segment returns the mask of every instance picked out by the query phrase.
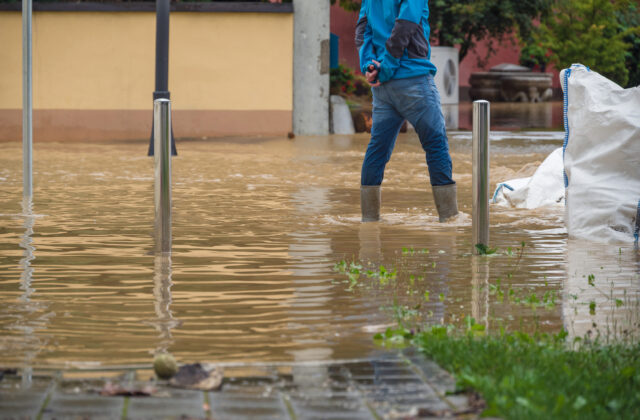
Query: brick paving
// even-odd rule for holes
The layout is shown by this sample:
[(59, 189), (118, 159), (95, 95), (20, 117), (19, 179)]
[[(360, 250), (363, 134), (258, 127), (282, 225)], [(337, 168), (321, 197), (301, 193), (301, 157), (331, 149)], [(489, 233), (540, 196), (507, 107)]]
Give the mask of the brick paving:
[[(477, 418), (480, 410), (472, 395), (455, 394), (455, 382), (449, 374), (413, 350), (378, 353), (373, 359), (357, 361), (261, 365), (251, 364), (224, 367), (224, 380), (220, 390), (211, 392), (195, 391), (172, 388), (161, 382), (156, 382), (150, 370), (134, 370), (78, 372), (71, 371), (40, 373), (35, 371), (30, 387), (25, 386), (21, 375), (6, 375), (0, 382), (0, 419), (213, 419), (217, 420), (268, 419), (342, 419), (346, 420), (373, 419)], [(151, 396), (102, 396), (98, 393), (108, 381), (138, 390), (150, 385), (155, 389)]]

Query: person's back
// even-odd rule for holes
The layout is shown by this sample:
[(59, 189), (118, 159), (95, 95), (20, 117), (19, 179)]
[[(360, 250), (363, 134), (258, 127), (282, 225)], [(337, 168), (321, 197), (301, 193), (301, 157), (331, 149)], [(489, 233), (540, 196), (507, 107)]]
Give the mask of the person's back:
[[(436, 68), (430, 61), (430, 46), (428, 41), (430, 33), (428, 4), (426, 0), (363, 0), (360, 16), (357, 28), (356, 43), (360, 51), (361, 70), (364, 74), (374, 60), (382, 64), (378, 80), (382, 83), (392, 79), (401, 79), (436, 73)], [(364, 46), (365, 38), (369, 43)]]
[(441, 223), (458, 214), (456, 185), (452, 178), (452, 166), (444, 122), (440, 106), (440, 99), (433, 78), (437, 70), (430, 61), (430, 49), (428, 40), (430, 32), (428, 20), (429, 12), (427, 0), (363, 0), (356, 32), (356, 44), (359, 50), (361, 69), (372, 87), (373, 99), (373, 119), (372, 134), (363, 163), (361, 179), (361, 197), (362, 221), (379, 221), (381, 197), (381, 188), (385, 167), (389, 160), (400, 128), (406, 119), (415, 127), (425, 153), (435, 202)]

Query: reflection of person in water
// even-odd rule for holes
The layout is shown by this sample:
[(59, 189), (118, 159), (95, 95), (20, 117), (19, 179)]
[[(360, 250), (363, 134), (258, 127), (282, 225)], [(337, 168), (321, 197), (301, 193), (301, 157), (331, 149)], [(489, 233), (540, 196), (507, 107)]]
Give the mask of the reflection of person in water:
[(430, 31), (428, 20), (429, 11), (427, 0), (363, 0), (356, 30), (356, 44), (359, 50), (361, 70), (373, 88), (373, 123), (370, 142), (363, 163), (361, 179), (361, 202), (363, 222), (379, 220), (381, 194), (380, 187), (383, 180), (385, 166), (389, 160), (401, 127), (406, 118), (415, 128), (425, 153), (434, 197), (440, 221), (444, 222), (458, 213), (455, 182), (452, 178), (452, 165), (439, 95), (434, 80), (436, 69), (430, 60), (430, 48), (428, 40)]

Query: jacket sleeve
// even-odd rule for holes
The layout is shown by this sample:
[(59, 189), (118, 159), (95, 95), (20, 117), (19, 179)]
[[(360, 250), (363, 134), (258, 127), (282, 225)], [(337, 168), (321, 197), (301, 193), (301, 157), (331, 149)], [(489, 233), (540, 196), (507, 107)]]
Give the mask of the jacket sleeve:
[(365, 3), (369, 0), (363, 0), (361, 6), (360, 14), (356, 28), (355, 39), (356, 46), (358, 50), (360, 62), (360, 69), (363, 75), (376, 57), (372, 40), (372, 30), (366, 14), (366, 7)]
[(402, 0), (396, 21), (390, 37), (386, 42), (384, 51), (380, 58), (381, 66), (379, 76), (379, 81), (383, 83), (391, 79), (398, 68), (402, 57), (412, 38), (416, 32), (421, 33), (424, 31), (421, 22), (424, 8), (427, 0)]

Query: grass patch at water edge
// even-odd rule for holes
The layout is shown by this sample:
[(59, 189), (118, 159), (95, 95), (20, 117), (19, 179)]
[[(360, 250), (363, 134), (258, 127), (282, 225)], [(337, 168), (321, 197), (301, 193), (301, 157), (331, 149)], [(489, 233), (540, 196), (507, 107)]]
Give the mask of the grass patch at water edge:
[(522, 333), (502, 333), (496, 336), (485, 335), (479, 328), (471, 328), (467, 334), (455, 334), (451, 328), (433, 327), (432, 329), (415, 335), (412, 342), (444, 368), (453, 373), (461, 390), (472, 389), (481, 393), (487, 404), (486, 416), (497, 416), (509, 419), (602, 419), (606, 418), (625, 419), (640, 418), (640, 344), (581, 342), (574, 350), (565, 342), (566, 333), (555, 335), (540, 334), (533, 336)]

